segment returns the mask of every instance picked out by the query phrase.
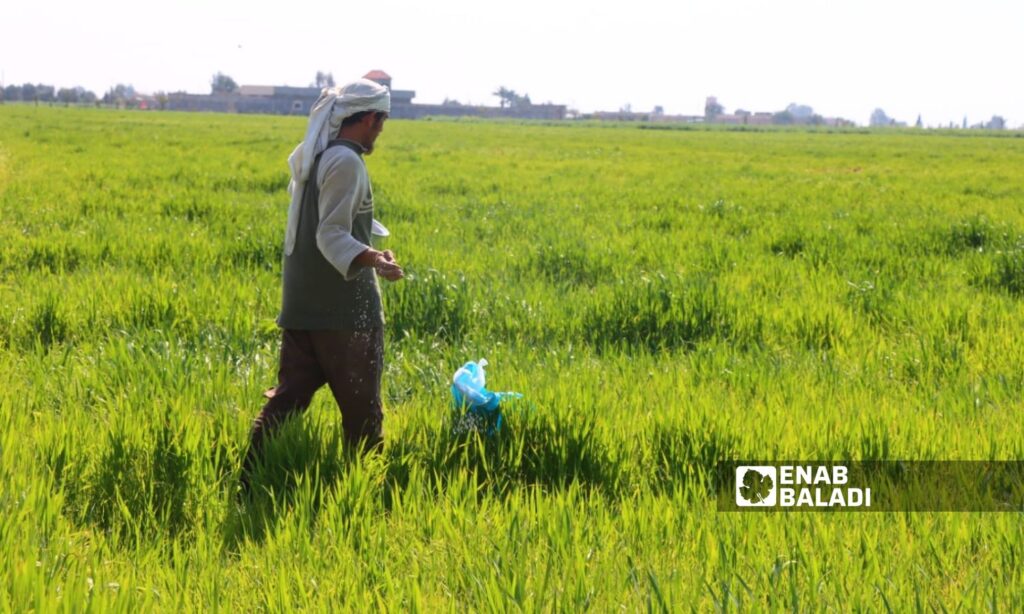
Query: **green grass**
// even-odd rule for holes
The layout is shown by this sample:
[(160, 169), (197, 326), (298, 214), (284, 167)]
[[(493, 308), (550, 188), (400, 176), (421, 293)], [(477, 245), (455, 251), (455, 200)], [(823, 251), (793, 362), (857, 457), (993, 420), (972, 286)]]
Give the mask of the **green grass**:
[[(248, 429), (277, 368), (280, 255), (287, 204), (287, 154), (305, 131), (302, 118), (0, 107), (0, 552), (0, 607), (5, 610), (256, 610), (309, 609), (472, 610), (1021, 610), (1023, 528), (1018, 514), (946, 513), (718, 514), (710, 485), (717, 460), (746, 458), (859, 459), (1023, 459), (1024, 331), (1024, 139), (901, 132), (671, 130), (478, 122), (389, 122), (369, 163), (378, 216), (393, 232), (387, 241), (409, 278), (384, 288), (388, 340), (384, 383), (386, 447), (380, 456), (355, 460), (344, 453), (337, 408), (325, 392), (269, 446), (251, 504), (235, 505), (234, 487)], [(494, 441), (453, 432), (446, 384), (458, 365), (481, 356), (490, 360), (489, 384), (527, 396), (506, 412), (507, 425)]]

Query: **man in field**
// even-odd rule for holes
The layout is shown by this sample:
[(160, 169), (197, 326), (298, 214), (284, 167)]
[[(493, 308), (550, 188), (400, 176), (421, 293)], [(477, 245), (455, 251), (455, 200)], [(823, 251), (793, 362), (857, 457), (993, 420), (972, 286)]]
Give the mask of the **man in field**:
[(362, 156), (370, 154), (391, 108), (388, 89), (365, 79), (337, 88), (325, 88), (311, 110), (306, 137), (288, 158), (292, 173), (291, 196), (284, 250), (282, 307), (277, 323), (283, 330), (277, 386), (264, 393), (268, 400), (252, 426), (249, 450), (243, 465), (242, 485), (247, 489), (249, 474), (268, 435), (288, 416), (305, 410), (317, 390), (327, 383), (342, 412), (345, 440), (352, 448), (369, 449), (382, 442), (382, 415), (380, 386), (383, 363), (383, 316), (377, 275), (394, 282), (404, 276), (392, 253), (371, 248), (371, 230), (374, 224), (372, 189)]

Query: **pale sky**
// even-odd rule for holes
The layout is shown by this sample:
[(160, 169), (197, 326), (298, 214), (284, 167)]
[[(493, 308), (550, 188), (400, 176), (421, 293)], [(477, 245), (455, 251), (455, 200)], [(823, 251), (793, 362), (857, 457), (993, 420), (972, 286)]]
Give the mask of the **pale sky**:
[(612, 4), (598, 0), (519, 0), (497, 3), (467, 0), (436, 2), (381, 0), (366, 3), (237, 1), (53, 0), (38, 2), (4, 0), (0, 8), (0, 71), (4, 84), (43, 83), (63, 87), (81, 85), (100, 95), (115, 83), (129, 83), (142, 92), (183, 90), (208, 94), (211, 75), (221, 70), (240, 84), (309, 86), (317, 70), (332, 72), (339, 84), (379, 68), (393, 76), (393, 88), (416, 90), (416, 102), (438, 103), (447, 97), (465, 103), (498, 105), (491, 93), (501, 85), (529, 95), (535, 103), (551, 101), (584, 111), (616, 110), (628, 103), (634, 111), (648, 111), (658, 104), (671, 114), (702, 114), (706, 95), (715, 95), (727, 110), (778, 111), (793, 102), (809, 105), (822, 115), (847, 117), (864, 126), (877, 106), (893, 118), (913, 124), (919, 113), (926, 125), (984, 121), (1001, 114), (1012, 128), (1024, 125), (1024, 3), (1020, 0), (751, 0), (655, 2), (640, 0)]

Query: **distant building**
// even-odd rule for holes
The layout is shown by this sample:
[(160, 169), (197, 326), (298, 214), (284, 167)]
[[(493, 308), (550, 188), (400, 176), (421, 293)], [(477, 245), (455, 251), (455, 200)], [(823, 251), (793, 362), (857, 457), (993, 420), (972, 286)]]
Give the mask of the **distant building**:
[[(203, 95), (180, 92), (168, 95), (164, 108), (169, 110), (294, 115), (307, 115), (321, 92), (320, 88), (260, 85), (243, 85), (235, 92)], [(513, 108), (443, 104), (418, 104), (413, 102), (416, 92), (412, 90), (395, 90), (392, 86), (392, 77), (382, 70), (372, 70), (362, 77), (387, 87), (391, 93), (391, 118), (413, 119), (431, 116), (469, 116), (495, 118), (548, 119), (560, 120), (566, 118), (566, 105), (543, 104), (537, 105), (520, 105)]]
[(239, 89), (239, 94), (243, 96), (273, 96), (275, 90), (274, 86), (243, 85)]
[(307, 115), (312, 105), (320, 94), (320, 89), (313, 87), (299, 87), (256, 85), (243, 85), (235, 92), (204, 95), (181, 93), (173, 93), (168, 95), (166, 106), (167, 110), (243, 113), (253, 113), (291, 115)]
[(412, 100), (415, 96), (415, 91), (409, 90), (394, 90), (392, 87), (392, 77), (385, 72), (380, 70), (372, 70), (363, 76), (363, 78), (373, 81), (389, 89), (391, 94), (391, 98), (392, 108), (396, 105), (413, 105)]
[(362, 76), (362, 78), (370, 80), (390, 89), (392, 80), (391, 76), (384, 71), (375, 69)]
[(752, 112), (740, 110), (735, 113), (718, 115), (712, 118), (709, 123), (732, 125), (753, 125), (758, 126), (773, 125), (776, 123), (775, 114), (768, 112)]
[(774, 114), (769, 112), (757, 112), (750, 114), (748, 113), (745, 117), (743, 123), (747, 125), (772, 125), (774, 122)]
[(779, 125), (811, 125), (836, 126), (853, 126), (853, 122), (842, 118), (830, 117), (823, 117), (814, 113), (811, 107), (794, 103), (787, 106), (785, 110), (776, 113), (766, 112), (752, 112), (738, 108), (733, 114), (725, 114), (722, 106), (715, 97), (707, 97), (705, 108), (705, 116), (708, 123), (731, 125), (749, 125), (756, 126)]

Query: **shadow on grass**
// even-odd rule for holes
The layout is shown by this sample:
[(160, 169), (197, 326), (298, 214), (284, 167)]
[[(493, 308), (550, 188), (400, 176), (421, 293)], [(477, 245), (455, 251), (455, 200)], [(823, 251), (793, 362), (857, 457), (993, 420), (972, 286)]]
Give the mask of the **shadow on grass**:
[(276, 528), (284, 518), (301, 514), (309, 523), (314, 523), (331, 491), (343, 478), (347, 469), (356, 459), (352, 451), (346, 448), (340, 427), (328, 429), (313, 421), (297, 416), (285, 421), (266, 442), (262, 456), (252, 469), (249, 478), (249, 488), (246, 492), (239, 491), (238, 473), (226, 482), (228, 495), (231, 499), (223, 526), (225, 548), (232, 552), (245, 542), (262, 543)]
[(520, 487), (534, 484), (554, 491), (576, 483), (589, 492), (614, 497), (621, 494), (626, 483), (624, 455), (616, 453), (609, 437), (600, 431), (592, 417), (558, 412), (543, 414), (526, 410), (506, 413), (508, 417), (500, 432), (492, 436), (455, 427), (455, 420), (444, 420), (429, 424), (414, 424), (379, 450), (360, 456), (345, 446), (340, 426), (325, 428), (319, 421), (298, 419), (287, 420), (266, 445), (262, 459), (251, 473), (249, 493), (230, 506), (224, 524), (224, 546), (233, 551), (246, 542), (263, 543), (287, 517), (289, 526), (309, 522), (311, 529), (325, 504), (344, 507), (346, 514), (387, 513), (404, 492), (412, 490), (441, 498), (453, 484), (475, 483), (478, 497), (506, 497)]
[(479, 485), (479, 496), (503, 497), (519, 486), (538, 485), (548, 489), (561, 489), (575, 482), (588, 491), (599, 491), (610, 496), (618, 493), (624, 479), (625, 468), (621, 457), (590, 415), (584, 412), (550, 411), (521, 407), (505, 408), (505, 420), (500, 430), (492, 436), (467, 427), (461, 419), (453, 414), (433, 425), (416, 424), (386, 449), (386, 482), (395, 489), (409, 488), (411, 477), (417, 468), (430, 479), (429, 488), (440, 495), (453, 481), (463, 481), (468, 475)]
[(611, 432), (588, 412), (567, 407), (541, 409), (514, 407), (505, 409), (506, 420), (498, 433), (490, 435), (462, 427), (456, 416), (430, 423), (425, 417), (413, 419), (381, 449), (361, 457), (346, 448), (340, 426), (327, 426), (321, 421), (296, 419), (286, 422), (267, 445), (262, 462), (253, 470), (249, 495), (230, 506), (224, 526), (225, 547), (233, 551), (245, 542), (262, 543), (279, 527), (307, 526), (313, 529), (324, 506), (329, 504), (344, 516), (385, 515), (405, 496), (440, 498), (471, 483), (478, 499), (504, 499), (527, 487), (538, 487), (547, 492), (559, 491), (573, 485), (588, 495), (619, 502), (641, 491), (664, 494), (680, 491), (701, 497), (712, 491), (717, 462), (736, 455), (737, 440), (717, 430), (684, 424), (652, 432), (640, 431), (624, 446), (621, 434)]
[(236, 553), (244, 544), (265, 542), (279, 530), (314, 529), (325, 507), (337, 519), (383, 517), (400, 504), (399, 499), (442, 499), (471, 485), (476, 498), (504, 500), (532, 487), (554, 493), (573, 486), (589, 496), (624, 502), (640, 491), (670, 493), (682, 488), (700, 496), (702, 485), (718, 459), (732, 455), (735, 442), (718, 432), (695, 424), (620, 434), (596, 418), (586, 408), (563, 404), (538, 408), (513, 403), (505, 409), (505, 423), (495, 436), (456, 427), (455, 415), (438, 421), (436, 413), (417, 412), (379, 449), (362, 456), (347, 448), (340, 422), (307, 415), (286, 421), (267, 443), (261, 460), (252, 471), (248, 496), (237, 496), (240, 461), (246, 451), (227, 430), (210, 431), (174, 419), (172, 410), (143, 428), (129, 421), (110, 430), (102, 440), (93, 444), (68, 436), (57, 437), (43, 450), (46, 463), (64, 497), (64, 514), (74, 525), (99, 529), (121, 546), (187, 544), (206, 527), (219, 526), (225, 553)]
[(155, 420), (151, 429), (132, 429), (122, 425), (107, 432), (104, 442), (90, 451), (81, 450), (76, 442), (67, 437), (55, 439), (44, 451), (45, 462), (54, 479), (54, 485), (63, 492), (63, 512), (74, 524), (96, 527), (119, 543), (137, 547), (144, 543), (158, 543), (190, 538), (192, 528), (199, 522), (208, 488), (203, 488), (209, 478), (204, 469), (215, 465), (206, 465), (199, 451), (198, 436), (186, 437), (171, 418), (168, 410), (162, 420)]

